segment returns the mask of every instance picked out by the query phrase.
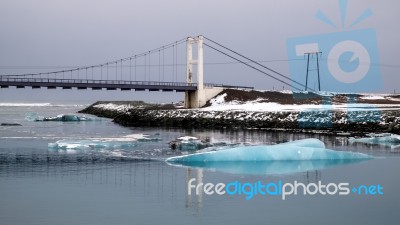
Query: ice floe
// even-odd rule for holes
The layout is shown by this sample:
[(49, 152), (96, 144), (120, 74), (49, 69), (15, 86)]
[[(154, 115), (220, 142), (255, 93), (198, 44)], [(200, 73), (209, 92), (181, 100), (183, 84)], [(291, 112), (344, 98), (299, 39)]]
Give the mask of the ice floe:
[(170, 148), (174, 150), (189, 151), (194, 151), (204, 149), (210, 147), (218, 147), (227, 146), (228, 144), (224, 142), (211, 143), (210, 141), (205, 140), (201, 140), (195, 137), (189, 136), (184, 136), (176, 139), (170, 142), (169, 143)]
[(55, 121), (70, 122), (89, 121), (98, 121), (102, 120), (100, 118), (90, 117), (89, 117), (85, 115), (65, 114), (61, 114), (53, 117), (48, 117), (40, 116), (39, 114), (35, 113), (28, 113), (25, 118), (28, 121)]
[(365, 154), (353, 152), (338, 151), (326, 149), (323, 143), (316, 139), (304, 139), (306, 140), (297, 141), (274, 145), (251, 146), (237, 147), (210, 152), (198, 153), (182, 156), (172, 157), (166, 160), (169, 162), (193, 162), (197, 161), (208, 162), (218, 162), (259, 161), (278, 161), (276, 160), (284, 161), (307, 160), (328, 160), (347, 159), (368, 158), (372, 157)]
[(377, 144), (391, 147), (392, 148), (396, 148), (400, 147), (400, 135), (393, 134), (389, 133), (383, 133), (379, 134), (371, 133), (366, 135), (367, 137), (362, 138), (358, 138), (350, 137), (349, 139), (349, 143), (358, 143)]
[(282, 174), (300, 172), (323, 169), (335, 165), (341, 165), (371, 159), (373, 157), (362, 153), (343, 151), (337, 151), (325, 148), (324, 143), (316, 139), (307, 139), (274, 145), (250, 146), (237, 147), (215, 151), (205, 152), (167, 158), (166, 162), (171, 165), (210, 169), (229, 173), (260, 174)]
[(76, 139), (70, 139), (60, 140), (54, 143), (49, 143), (47, 147), (51, 150), (86, 150), (107, 149), (128, 149), (133, 148), (137, 146), (142, 142), (157, 141), (162, 140), (157, 137), (152, 137), (148, 135), (140, 134), (134, 134), (132, 135), (128, 135), (120, 137), (98, 138)]

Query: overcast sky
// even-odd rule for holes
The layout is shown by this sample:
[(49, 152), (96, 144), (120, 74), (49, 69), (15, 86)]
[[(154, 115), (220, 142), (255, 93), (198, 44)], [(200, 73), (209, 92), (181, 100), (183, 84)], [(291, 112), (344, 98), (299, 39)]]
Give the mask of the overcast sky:
[[(144, 1), (122, 0), (0, 0), (0, 74), (15, 74), (27, 72), (38, 72), (45, 66), (55, 66), (59, 67), (89, 65), (110, 61), (150, 50), (180, 39), (201, 34), (220, 42), (256, 60), (273, 61), (265, 64), (285, 74), (289, 74), (288, 58), (286, 44), (289, 38), (359, 29), (372, 28), (376, 30), (383, 83), (383, 92), (392, 92), (395, 88), (400, 93), (399, 82), (400, 64), (398, 59), (400, 34), (399, 28), (400, 20), (400, 0), (349, 0), (345, 26), (341, 26), (338, 0), (241, 0), (237, 1), (219, 0), (148, 0)], [(155, 102), (181, 100), (183, 94), (163, 93), (105, 91), (49, 90), (17, 90), (11, 88), (0, 90), (0, 101), (5, 102), (13, 100), (39, 101), (74, 100), (87, 101), (111, 99), (142, 99)], [(205, 65), (205, 81), (210, 82), (254, 86), (259, 89), (283, 88), (283, 85), (241, 65), (232, 64), (224, 65), (210, 65)], [(205, 47), (205, 61), (209, 63), (214, 62), (228, 62), (233, 60), (218, 55)], [(351, 28), (347, 26), (369, 7), (374, 14), (364, 21)], [(339, 28), (334, 28), (316, 19), (315, 15), (318, 10), (325, 13)], [(184, 80), (183, 72), (179, 79)], [(184, 66), (179, 70), (184, 71)]]

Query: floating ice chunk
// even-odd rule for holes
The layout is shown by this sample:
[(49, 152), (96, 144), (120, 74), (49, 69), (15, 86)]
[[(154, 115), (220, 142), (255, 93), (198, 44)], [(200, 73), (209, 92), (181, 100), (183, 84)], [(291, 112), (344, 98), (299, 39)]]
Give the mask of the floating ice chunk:
[(210, 140), (201, 140), (195, 137), (189, 136), (184, 136), (176, 139), (170, 142), (169, 143), (170, 148), (174, 150), (189, 151), (194, 151), (203, 149), (211, 147), (219, 147), (232, 146), (232, 144), (230, 144), (223, 142), (219, 142), (211, 143)]
[(378, 144), (393, 147), (391, 148), (395, 148), (400, 147), (400, 135), (398, 135), (387, 133), (376, 134), (374, 133), (369, 133), (371, 134), (367, 134), (368, 137), (364, 138), (352, 138), (354, 137), (349, 138), (349, 142), (352, 143), (358, 142), (361, 143)]
[[(119, 141), (123, 142), (136, 141), (141, 142), (154, 141), (158, 141), (162, 140), (158, 137), (145, 134), (130, 134), (132, 135), (127, 135), (120, 137), (100, 138), (102, 139), (99, 140), (106, 141)], [(97, 139), (98, 141), (98, 138)]]
[(88, 117), (84, 115), (82, 116), (80, 116), (72, 114), (61, 114), (54, 117), (47, 117), (41, 116), (36, 113), (28, 113), (25, 118), (28, 121), (61, 121), (65, 122), (80, 121), (97, 121), (101, 120), (100, 118)]
[(238, 174), (285, 174), (309, 171), (312, 170), (319, 170), (339, 165), (343, 165), (363, 161), (373, 158), (368, 155), (360, 153), (330, 150), (325, 148), (324, 143), (316, 139), (304, 139), (306, 140), (295, 141), (281, 144), (266, 146), (252, 146), (238, 147), (211, 152), (197, 153), (189, 155), (168, 158), (166, 162), (171, 165), (178, 166), (182, 166), (215, 170), (222, 172)]
[(174, 149), (188, 151), (193, 151), (203, 149), (212, 146), (210, 143), (206, 142), (195, 137), (189, 136), (178, 137), (177, 139), (170, 142), (169, 143), (170, 148), (176, 150)]
[(198, 140), (198, 138), (190, 136), (184, 136), (177, 138), (177, 140), (186, 141), (194, 140)]
[(39, 115), (38, 113), (34, 112), (29, 112), (25, 114), (25, 120), (32, 122), (37, 121), (37, 120), (41, 121), (45, 118), (44, 117)]
[(135, 147), (137, 146), (137, 142), (115, 141), (107, 141), (99, 139), (97, 140), (61, 140), (54, 143), (49, 143), (48, 146), (49, 149), (61, 149), (65, 150), (70, 149), (80, 150), (95, 149), (109, 149), (130, 148)]
[(371, 156), (365, 154), (352, 152), (337, 151), (324, 148), (324, 145), (319, 140), (313, 139), (305, 139), (307, 140), (297, 141), (293, 143), (288, 143), (266, 146), (253, 146), (239, 147), (210, 152), (198, 153), (182, 156), (172, 157), (167, 159), (167, 162), (173, 163), (175, 162), (180, 163), (185, 162), (251, 162), (274, 161), (285, 161), (308, 160), (333, 160), (356, 159), (364, 159), (371, 158)]
[(63, 121), (67, 122), (72, 121), (88, 121), (101, 120), (98, 118), (89, 117), (83, 116), (79, 116), (72, 114), (62, 114), (55, 117), (46, 117), (42, 119), (44, 120), (35, 120), (38, 121)]
[(90, 138), (82, 140), (60, 140), (54, 143), (49, 143), (47, 148), (54, 150), (62, 149), (63, 150), (73, 149), (78, 150), (85, 150), (108, 149), (126, 149), (133, 148), (139, 145), (139, 142), (154, 141), (159, 141), (160, 139), (156, 137), (151, 137), (147, 135), (139, 134), (132, 135), (128, 135), (120, 137), (102, 138)]

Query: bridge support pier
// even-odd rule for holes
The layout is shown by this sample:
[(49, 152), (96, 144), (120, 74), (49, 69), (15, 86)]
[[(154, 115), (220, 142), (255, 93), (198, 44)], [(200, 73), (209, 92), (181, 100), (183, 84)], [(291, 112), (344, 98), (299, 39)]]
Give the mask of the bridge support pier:
[[(223, 88), (218, 87), (218, 88), (213, 87), (209, 88), (204, 88), (203, 73), (203, 36), (199, 36), (194, 38), (189, 36), (187, 39), (187, 83), (192, 85), (193, 81), (193, 65), (197, 63), (197, 90), (193, 91), (185, 91), (185, 108), (198, 108), (204, 106), (206, 102), (218, 94), (223, 91)], [(197, 43), (197, 60), (193, 60), (193, 44)]]
[(199, 108), (204, 106), (207, 102), (209, 100), (214, 97), (220, 93), (224, 90), (224, 88), (218, 87), (214, 87), (212, 88), (207, 88), (200, 90), (190, 91), (186, 91), (185, 94), (185, 107), (188, 108)]

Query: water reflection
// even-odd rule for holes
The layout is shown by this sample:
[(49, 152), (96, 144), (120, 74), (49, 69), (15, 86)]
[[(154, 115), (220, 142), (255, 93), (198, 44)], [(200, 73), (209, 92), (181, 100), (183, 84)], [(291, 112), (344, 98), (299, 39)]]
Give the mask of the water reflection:
[[(203, 206), (203, 192), (199, 192), (198, 195), (191, 195), (187, 194), (186, 196), (185, 207), (188, 208), (201, 209)], [(196, 180), (196, 184), (194, 185), (198, 185), (203, 183), (203, 170), (201, 169), (194, 170), (190, 168), (187, 168), (186, 173), (186, 184), (188, 183), (190, 179), (195, 178)], [(186, 189), (186, 193), (188, 193), (188, 189)], [(188, 188), (187, 184), (186, 187), (187, 188)]]
[(280, 175), (298, 173), (316, 170), (322, 170), (333, 167), (357, 163), (368, 160), (370, 159), (339, 159), (337, 160), (308, 160), (286, 161), (275, 161), (253, 162), (185, 162), (175, 163), (171, 162), (170, 165), (177, 166), (182, 166), (190, 168), (205, 169), (212, 171), (234, 174), (257, 175)]
[(152, 199), (156, 202), (171, 201), (176, 201), (178, 194), (177, 188), (183, 189), (184, 185), (179, 182), (184, 180), (184, 171), (167, 165), (161, 161), (135, 160), (120, 160), (116, 159), (83, 161), (73, 161), (64, 156), (63, 160), (42, 160), (36, 161), (32, 160), (20, 159), (0, 160), (0, 180), (19, 180), (27, 183), (25, 190), (28, 191), (31, 184), (38, 183), (56, 185), (60, 185), (60, 191), (64, 189), (64, 186), (75, 185), (82, 187), (83, 189), (102, 189), (123, 192), (131, 196), (146, 196)]

